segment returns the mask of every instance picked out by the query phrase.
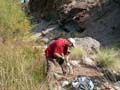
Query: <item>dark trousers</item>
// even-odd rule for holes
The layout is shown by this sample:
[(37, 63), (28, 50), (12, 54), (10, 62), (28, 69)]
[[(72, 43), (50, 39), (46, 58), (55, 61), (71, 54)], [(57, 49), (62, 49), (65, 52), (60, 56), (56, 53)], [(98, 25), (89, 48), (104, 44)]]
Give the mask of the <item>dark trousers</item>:
[(53, 90), (54, 89), (55, 81), (54, 74), (56, 66), (58, 66), (58, 64), (61, 68), (64, 74), (64, 59), (63, 61), (58, 59), (47, 58), (47, 65), (48, 79), (48, 84), (49, 90)]
[(55, 67), (59, 65), (61, 67), (63, 74), (65, 72), (66, 66), (64, 65), (66, 65), (64, 60), (58, 59), (47, 58), (47, 69), (48, 73), (55, 72), (54, 69), (57, 68)]

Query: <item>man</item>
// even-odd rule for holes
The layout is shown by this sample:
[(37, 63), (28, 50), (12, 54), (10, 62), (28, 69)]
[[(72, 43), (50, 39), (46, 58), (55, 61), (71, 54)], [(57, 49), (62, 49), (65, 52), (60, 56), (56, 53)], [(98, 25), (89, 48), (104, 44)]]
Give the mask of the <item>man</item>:
[(70, 47), (74, 47), (75, 45), (75, 40), (71, 38), (67, 39), (59, 39), (54, 41), (49, 45), (45, 51), (45, 55), (47, 60), (48, 66), (48, 74), (53, 73), (54, 72), (55, 64), (56, 63), (58, 63), (60, 66), (63, 72), (63, 74), (66, 74), (65, 67), (64, 69), (65, 64), (64, 66), (65, 63), (68, 64), (68, 60), (69, 50)]

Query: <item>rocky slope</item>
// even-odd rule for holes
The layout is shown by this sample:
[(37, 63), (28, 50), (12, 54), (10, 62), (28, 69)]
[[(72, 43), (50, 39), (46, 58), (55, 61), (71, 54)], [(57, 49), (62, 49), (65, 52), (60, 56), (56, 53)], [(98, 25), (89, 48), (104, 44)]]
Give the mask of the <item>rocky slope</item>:
[[(78, 2), (73, 2), (64, 6), (62, 11), (64, 11), (64, 14), (61, 19), (60, 17), (58, 20), (52, 21), (46, 21), (45, 19), (41, 19), (36, 22), (32, 22), (34, 23), (38, 23), (38, 26), (32, 30), (36, 34), (34, 34), (33, 38), (37, 38), (38, 40), (42, 40), (47, 44), (52, 40), (59, 38), (77, 37), (91, 37), (99, 41), (102, 47), (112, 48), (113, 46), (117, 44), (120, 45), (120, 19), (119, 21), (120, 16), (120, 12), (119, 1), (115, 0), (115, 2), (117, 2), (117, 4), (113, 2), (114, 0), (86, 0), (80, 1), (78, 0)], [(56, 90), (63, 90), (65, 89), (61, 89), (63, 84), (66, 80), (70, 83), (75, 77), (80, 76), (88, 76), (98, 81), (106, 78), (103, 77), (103, 73), (96, 67), (85, 65), (82, 63), (80, 63), (76, 65), (73, 64), (73, 74), (66, 76), (62, 76), (55, 73), (55, 81), (54, 83)], [(113, 87), (114, 85), (113, 86), (107, 82), (106, 82), (100, 86), (97, 90), (101, 90), (100, 88), (104, 88), (102, 90), (115, 90)], [(91, 60), (91, 58), (89, 57), (83, 59), (86, 60)], [(59, 72), (59, 70), (61, 69), (57, 68)], [(119, 86), (118, 89), (115, 89), (118, 90), (119, 90)], [(86, 44), (89, 46), (88, 44), (90, 43)], [(85, 9), (85, 14), (84, 12)]]
[[(61, 27), (61, 22), (57, 21), (47, 21), (41, 20), (38, 25), (33, 31), (35, 34), (36, 32), (35, 37), (41, 37), (45, 39), (43, 40), (51, 41), (49, 40), (55, 39), (61, 37), (65, 38), (72, 37), (81, 37), (90, 36), (98, 40), (103, 45), (101, 46), (106, 46), (111, 47), (113, 44), (118, 43), (119, 45), (120, 39), (120, 34), (119, 36), (120, 30), (120, 26), (119, 28), (120, 23), (120, 19), (119, 21), (120, 16), (120, 12), (119, 5), (118, 5), (112, 1), (111, 0), (107, 0), (110, 2), (105, 1), (107, 2), (101, 3), (101, 4), (96, 1), (93, 0), (89, 0), (89, 3), (91, 2), (92, 4), (87, 4), (87, 7), (85, 2), (81, 4), (77, 3), (78, 7), (75, 3), (72, 3), (73, 5), (71, 9), (70, 6), (72, 4), (68, 4), (67, 8), (65, 8), (64, 12), (67, 11), (68, 13), (65, 21), (64, 19), (64, 24), (63, 22)], [(86, 19), (83, 17), (85, 16), (86, 18), (86, 12), (82, 17), (80, 15), (79, 18), (81, 20), (74, 20), (74, 18), (78, 18), (79, 13), (81, 13), (82, 12), (78, 10), (76, 15), (74, 11), (81, 8), (85, 8), (89, 9), (90, 7), (90, 11), (87, 15), (89, 15), (90, 16)], [(73, 14), (73, 17), (69, 17), (69, 13), (70, 15), (72, 10)], [(99, 3), (102, 6), (98, 7)], [(68, 19), (72, 19), (72, 21), (70, 21)], [(66, 22), (67, 19), (69, 21)], [(80, 4), (81, 7), (79, 7)], [(94, 6), (97, 5), (96, 7)], [(76, 7), (74, 7), (75, 5)], [(85, 19), (85, 21), (83, 20)]]

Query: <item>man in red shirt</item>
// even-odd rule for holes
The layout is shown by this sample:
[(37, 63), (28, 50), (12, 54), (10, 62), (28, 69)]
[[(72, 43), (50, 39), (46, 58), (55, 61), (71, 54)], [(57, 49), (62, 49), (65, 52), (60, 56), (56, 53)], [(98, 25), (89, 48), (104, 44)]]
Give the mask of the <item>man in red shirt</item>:
[(68, 48), (74, 46), (75, 46), (75, 40), (71, 38), (67, 39), (59, 39), (54, 41), (49, 45), (45, 51), (45, 55), (47, 60), (48, 66), (48, 74), (52, 72), (54, 72), (55, 64), (58, 63), (60, 65), (64, 75), (65, 73), (66, 75), (66, 71), (64, 69), (64, 63), (66, 63), (67, 65), (68, 61), (68, 57), (69, 53)]

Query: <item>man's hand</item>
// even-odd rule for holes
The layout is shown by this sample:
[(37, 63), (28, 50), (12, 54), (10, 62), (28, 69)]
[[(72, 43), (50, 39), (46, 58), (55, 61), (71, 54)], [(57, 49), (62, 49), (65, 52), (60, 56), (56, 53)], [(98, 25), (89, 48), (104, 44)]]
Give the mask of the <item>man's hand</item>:
[(66, 59), (63, 57), (64, 56), (57, 53), (54, 53), (54, 56), (59, 59)]
[(65, 57), (61, 56), (63, 57), (59, 57), (63, 60), (65, 60)]
[(68, 64), (66, 65), (70, 67), (71, 66), (70, 63), (66, 63)]

